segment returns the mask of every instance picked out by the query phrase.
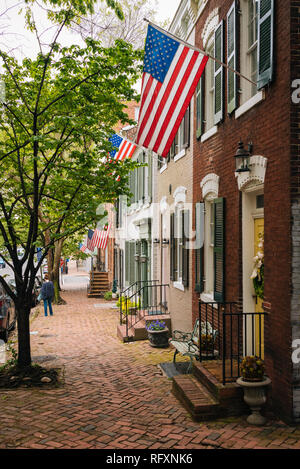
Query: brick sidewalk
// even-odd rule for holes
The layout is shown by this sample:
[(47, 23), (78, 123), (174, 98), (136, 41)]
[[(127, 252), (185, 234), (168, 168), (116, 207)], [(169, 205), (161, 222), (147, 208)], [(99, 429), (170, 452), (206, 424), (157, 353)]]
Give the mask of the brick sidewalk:
[[(61, 448), (65, 449), (94, 448), (154, 449), (251, 448), (300, 448), (300, 427), (289, 427), (280, 422), (270, 422), (262, 428), (247, 425), (244, 418), (222, 420), (202, 424), (193, 422), (186, 411), (171, 393), (171, 382), (160, 373), (156, 364), (172, 360), (172, 350), (160, 350), (151, 348), (146, 341), (124, 344), (117, 339), (116, 332), (118, 312), (110, 308), (111, 304), (101, 300), (87, 299), (84, 292), (63, 292), (68, 304), (54, 307), (54, 317), (44, 317), (41, 313), (32, 321), (31, 330), (39, 333), (31, 335), (33, 361), (49, 367), (60, 367), (64, 369), (65, 385), (55, 389), (24, 389), (0, 391), (1, 418), (0, 423), (0, 448), (34, 448), (38, 449)], [(107, 307), (95, 308), (94, 304), (107, 304)]]

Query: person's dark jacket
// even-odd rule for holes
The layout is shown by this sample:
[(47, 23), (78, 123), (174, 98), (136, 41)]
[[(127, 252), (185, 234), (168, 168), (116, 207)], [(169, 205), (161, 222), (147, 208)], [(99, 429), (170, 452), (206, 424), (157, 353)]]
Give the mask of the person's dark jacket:
[(54, 287), (52, 282), (50, 281), (46, 282), (44, 282), (41, 289), (41, 296), (43, 300), (49, 299), (52, 300), (54, 296)]

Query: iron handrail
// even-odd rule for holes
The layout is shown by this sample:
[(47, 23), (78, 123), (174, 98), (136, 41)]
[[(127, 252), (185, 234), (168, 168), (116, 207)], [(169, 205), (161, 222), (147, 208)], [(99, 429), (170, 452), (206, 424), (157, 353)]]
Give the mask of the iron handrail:
[[(152, 316), (155, 312), (158, 316), (166, 313), (167, 305), (162, 302), (163, 294), (162, 289), (164, 289), (164, 297), (166, 297), (165, 292), (165, 287), (170, 286), (167, 284), (157, 284), (150, 280), (151, 281), (143, 281), (144, 285), (134, 292), (131, 296), (125, 297), (124, 306), (124, 312), (123, 309), (123, 303), (120, 299), (120, 320), (122, 325), (125, 320), (126, 330), (126, 336), (128, 337), (128, 331), (146, 315), (145, 311), (151, 312)], [(157, 301), (157, 289), (160, 288), (160, 302)], [(162, 308), (164, 312), (156, 310), (158, 307)], [(132, 309), (131, 314), (129, 314), (129, 309)], [(151, 298), (151, 304), (147, 301)], [(144, 310), (144, 314), (140, 313)], [(155, 293), (152, 292), (155, 288)], [(130, 325), (129, 322), (129, 315), (130, 317)]]
[[(204, 302), (199, 299), (199, 360), (211, 359), (219, 357), (222, 362), (222, 381), (224, 385), (228, 382), (232, 382), (240, 376), (240, 366), (243, 356), (250, 354), (262, 357), (263, 343), (263, 322), (266, 312), (245, 312), (237, 310), (238, 302)], [(218, 331), (211, 338), (212, 331)]]

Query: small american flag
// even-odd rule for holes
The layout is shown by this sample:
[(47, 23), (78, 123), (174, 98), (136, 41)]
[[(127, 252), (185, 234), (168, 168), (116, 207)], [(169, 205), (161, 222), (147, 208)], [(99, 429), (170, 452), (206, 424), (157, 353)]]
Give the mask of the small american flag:
[(102, 249), (106, 249), (108, 242), (109, 234), (111, 226), (111, 224), (110, 224), (108, 225), (107, 225), (101, 230), (96, 229), (94, 232), (93, 239), (92, 239), (94, 246), (99, 248)]
[(119, 148), (116, 150), (112, 150), (110, 153), (110, 157), (113, 159), (118, 160), (120, 161), (125, 159), (126, 158), (131, 158), (137, 146), (136, 144), (131, 142), (123, 137), (119, 136), (118, 134), (114, 134), (113, 136), (109, 138), (113, 146)]
[(160, 156), (166, 157), (168, 153), (201, 76), (208, 60), (207, 56), (189, 47), (152, 26), (148, 24), (148, 30), (145, 49), (144, 68), (142, 83), (141, 102), (138, 129), (136, 143), (152, 150)]
[(94, 251), (94, 247), (95, 247), (93, 243), (93, 239), (94, 231), (90, 229), (88, 231), (87, 239), (87, 243), (86, 245), (88, 249), (92, 252)]
[(80, 243), (79, 245), (79, 249), (83, 252), (85, 252), (87, 249), (88, 248), (84, 245), (86, 244)]

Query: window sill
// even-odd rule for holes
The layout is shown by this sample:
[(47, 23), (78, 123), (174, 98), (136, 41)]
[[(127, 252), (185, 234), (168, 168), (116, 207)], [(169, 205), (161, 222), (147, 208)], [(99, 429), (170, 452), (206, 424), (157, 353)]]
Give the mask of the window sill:
[(257, 93), (251, 98), (239, 107), (235, 112), (235, 118), (237, 119), (241, 116), (248, 111), (257, 104), (265, 99), (265, 95), (264, 90), (262, 90)]
[(160, 169), (160, 174), (162, 174), (167, 168), (167, 164), (163, 164), (165, 165)]
[[(209, 303), (214, 302), (214, 296), (212, 292), (209, 292), (205, 293), (201, 293), (200, 296), (201, 301), (206, 302), (204, 303)], [(216, 304), (214, 307), (217, 308)]]
[(174, 161), (175, 162), (177, 161), (186, 155), (186, 150), (184, 147), (176, 156), (175, 154)]
[(211, 128), (201, 136), (201, 142), (203, 142), (207, 140), (217, 133), (218, 129), (218, 127), (216, 126), (214, 126)]
[(173, 287), (179, 290), (184, 291), (185, 289), (183, 284), (181, 283), (183, 282), (177, 281), (175, 282), (173, 282)]

